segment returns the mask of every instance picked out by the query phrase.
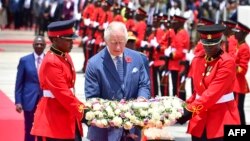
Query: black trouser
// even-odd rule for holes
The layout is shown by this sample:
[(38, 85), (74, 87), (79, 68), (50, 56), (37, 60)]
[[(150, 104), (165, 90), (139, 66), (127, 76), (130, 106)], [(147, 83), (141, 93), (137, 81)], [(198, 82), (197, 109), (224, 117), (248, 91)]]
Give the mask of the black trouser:
[(174, 88), (172, 88), (173, 94), (174, 97), (176, 95), (179, 96), (178, 92), (179, 86), (179, 71), (175, 70), (171, 70), (172, 87)]
[(246, 125), (245, 115), (244, 108), (245, 94), (241, 93), (236, 93), (235, 95), (238, 106), (239, 113), (240, 117), (241, 125)]
[(198, 137), (192, 136), (192, 141), (224, 141), (223, 137), (216, 138), (208, 139), (206, 135), (206, 132), (205, 129), (201, 137), (200, 138)]

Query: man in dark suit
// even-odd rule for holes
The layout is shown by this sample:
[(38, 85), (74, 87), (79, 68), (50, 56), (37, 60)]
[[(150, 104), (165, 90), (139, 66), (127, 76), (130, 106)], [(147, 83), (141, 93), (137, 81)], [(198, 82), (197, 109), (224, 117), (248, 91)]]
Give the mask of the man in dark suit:
[(40, 84), (38, 78), (38, 73), (39, 67), (43, 58), (44, 58), (44, 52), (45, 46), (46, 46), (44, 37), (40, 36), (37, 36), (34, 40), (33, 46), (34, 52), (21, 58), (18, 65), (17, 72), (15, 88), (15, 97), (16, 111), (20, 113), (23, 111), (24, 112), (25, 132), (25, 141), (35, 141), (35, 140), (34, 136), (30, 135), (30, 132), (32, 125), (34, 117), (34, 113), (36, 109), (36, 106), (38, 102), (42, 95), (42, 91), (40, 88)]
[[(85, 94), (87, 99), (95, 97), (112, 100), (119, 100), (123, 99), (127, 100), (132, 99), (136, 99), (139, 101), (144, 101), (150, 97), (150, 82), (149, 77), (145, 68), (143, 60), (139, 52), (129, 49), (125, 47), (128, 37), (126, 26), (121, 22), (111, 22), (104, 32), (104, 39), (106, 43), (107, 47), (103, 49), (98, 53), (89, 59), (86, 69), (85, 80)], [(90, 126), (88, 132), (87, 138), (91, 140), (98, 141), (119, 141), (126, 134), (123, 129), (119, 128), (101, 128), (94, 126)], [(136, 140), (140, 140), (140, 135), (137, 129), (131, 129), (129, 133), (136, 134), (137, 137)]]

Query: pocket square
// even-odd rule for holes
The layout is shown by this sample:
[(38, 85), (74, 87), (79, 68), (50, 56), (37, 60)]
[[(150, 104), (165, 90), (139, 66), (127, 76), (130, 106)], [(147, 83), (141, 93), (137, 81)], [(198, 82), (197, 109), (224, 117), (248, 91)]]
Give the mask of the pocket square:
[(132, 73), (136, 73), (138, 70), (139, 69), (135, 67), (134, 69), (133, 67)]

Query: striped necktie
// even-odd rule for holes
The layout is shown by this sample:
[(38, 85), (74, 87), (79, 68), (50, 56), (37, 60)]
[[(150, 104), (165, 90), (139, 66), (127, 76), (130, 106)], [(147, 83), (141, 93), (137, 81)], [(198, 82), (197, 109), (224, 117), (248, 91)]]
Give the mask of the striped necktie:
[(121, 57), (117, 56), (116, 58), (117, 62), (116, 63), (117, 71), (119, 75), (121, 81), (123, 81), (123, 65)]

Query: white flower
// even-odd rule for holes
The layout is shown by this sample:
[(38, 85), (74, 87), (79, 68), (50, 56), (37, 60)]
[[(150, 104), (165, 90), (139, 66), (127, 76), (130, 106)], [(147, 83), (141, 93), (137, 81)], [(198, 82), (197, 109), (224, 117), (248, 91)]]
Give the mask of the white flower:
[(155, 120), (160, 120), (161, 116), (160, 117), (160, 113), (154, 112), (152, 115), (152, 119)]
[(108, 122), (107, 119), (102, 119), (101, 121), (102, 125), (106, 126), (104, 127), (108, 126)]
[(98, 118), (100, 119), (104, 117), (104, 116), (102, 112), (98, 112), (97, 115)]
[(115, 109), (115, 115), (120, 115), (121, 111), (120, 109)]
[(149, 103), (147, 102), (133, 102), (132, 108), (135, 109), (145, 109), (149, 107)]
[(124, 129), (129, 130), (133, 127), (132, 123), (128, 121), (126, 121), (124, 125)]
[(90, 111), (86, 113), (85, 118), (86, 120), (90, 120), (94, 119), (94, 113), (91, 111)]
[(130, 118), (131, 117), (131, 113), (130, 112), (126, 112), (125, 115), (126, 118)]
[(96, 111), (98, 111), (102, 108), (101, 107), (100, 103), (95, 103), (93, 106), (93, 110)]
[(123, 104), (119, 105), (121, 106), (121, 110), (123, 111), (127, 111), (131, 108), (127, 105)]
[(112, 121), (116, 127), (120, 127), (122, 124), (122, 118), (118, 117), (114, 117)]
[(108, 105), (105, 109), (107, 112), (108, 113), (113, 111), (113, 109), (109, 106)]
[(95, 124), (97, 127), (104, 128), (105, 127), (102, 122), (101, 120), (96, 120)]
[(110, 111), (106, 114), (108, 114), (108, 117), (114, 117), (115, 115), (113, 111)]
[(147, 110), (139, 109), (139, 111), (140, 115), (144, 117), (148, 115), (148, 111)]

